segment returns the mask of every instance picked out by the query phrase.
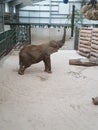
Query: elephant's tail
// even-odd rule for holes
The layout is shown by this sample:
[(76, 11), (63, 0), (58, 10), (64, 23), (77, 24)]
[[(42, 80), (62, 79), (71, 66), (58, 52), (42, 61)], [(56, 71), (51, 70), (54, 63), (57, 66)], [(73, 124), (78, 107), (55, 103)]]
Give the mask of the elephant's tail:
[(19, 65), (22, 66), (23, 65), (22, 60), (22, 58), (20, 54), (19, 57)]

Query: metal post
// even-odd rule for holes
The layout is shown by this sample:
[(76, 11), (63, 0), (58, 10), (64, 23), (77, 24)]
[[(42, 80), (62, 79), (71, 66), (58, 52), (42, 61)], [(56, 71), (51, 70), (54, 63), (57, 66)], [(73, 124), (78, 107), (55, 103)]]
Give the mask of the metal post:
[(4, 9), (4, 1), (2, 0), (0, 0), (0, 32), (4, 31), (4, 15), (3, 17)]
[(10, 16), (10, 23), (13, 23), (13, 8), (12, 4), (9, 8)]
[(51, 23), (51, 12), (52, 6), (51, 8), (52, 4), (51, 6), (51, 0), (49, 2), (50, 5), (49, 6), (50, 15), (49, 18), (49, 26)]
[(19, 23), (19, 7), (22, 5), (18, 5), (14, 6), (16, 7), (16, 23)]
[(75, 10), (75, 5), (73, 5), (72, 8), (72, 13), (71, 26), (71, 37), (73, 37), (74, 26), (74, 22)]

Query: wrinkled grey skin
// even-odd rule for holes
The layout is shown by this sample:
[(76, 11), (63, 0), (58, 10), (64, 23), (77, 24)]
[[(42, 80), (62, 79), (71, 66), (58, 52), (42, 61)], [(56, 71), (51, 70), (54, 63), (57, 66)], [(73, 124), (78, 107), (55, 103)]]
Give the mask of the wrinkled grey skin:
[(23, 75), (26, 68), (30, 67), (33, 64), (37, 63), (41, 61), (43, 61), (45, 66), (45, 70), (43, 71), (50, 73), (51, 73), (51, 60), (50, 58), (51, 54), (52, 54), (58, 51), (60, 47), (61, 48), (64, 45), (65, 41), (66, 29), (64, 26), (64, 33), (62, 39), (63, 40), (55, 41), (56, 40), (51, 41), (48, 43), (43, 44), (39, 45), (27, 45), (23, 47), (20, 51), (19, 56), (19, 63), (20, 67), (18, 73), (18, 74)]

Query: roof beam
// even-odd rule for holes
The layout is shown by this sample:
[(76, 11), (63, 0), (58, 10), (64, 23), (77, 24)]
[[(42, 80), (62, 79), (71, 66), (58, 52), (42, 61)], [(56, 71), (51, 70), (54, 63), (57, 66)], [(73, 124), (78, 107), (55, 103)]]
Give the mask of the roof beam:
[(19, 1), (21, 0), (13, 0), (15, 1), (12, 0), (8, 2), (9, 4), (9, 5), (13, 6), (23, 3)]

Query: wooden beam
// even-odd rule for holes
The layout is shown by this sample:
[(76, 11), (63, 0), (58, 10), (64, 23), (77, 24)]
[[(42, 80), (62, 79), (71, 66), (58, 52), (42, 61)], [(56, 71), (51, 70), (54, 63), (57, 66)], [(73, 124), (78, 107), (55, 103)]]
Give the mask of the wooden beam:
[(90, 61), (88, 60), (90, 59), (85, 59), (81, 58), (79, 59), (71, 59), (69, 60), (69, 64), (72, 65), (85, 66), (89, 67), (90, 66), (98, 66), (98, 63), (94, 63)]

